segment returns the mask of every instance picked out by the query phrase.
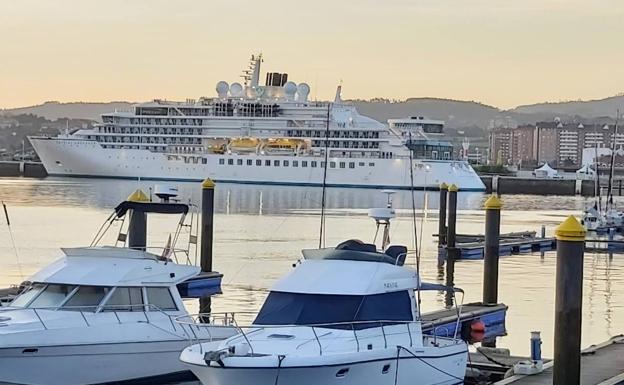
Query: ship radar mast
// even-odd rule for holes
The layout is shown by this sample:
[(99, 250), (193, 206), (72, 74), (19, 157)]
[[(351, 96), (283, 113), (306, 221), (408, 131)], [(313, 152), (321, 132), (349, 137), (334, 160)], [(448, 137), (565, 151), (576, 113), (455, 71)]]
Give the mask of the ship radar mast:
[(245, 86), (255, 89), (259, 86), (260, 72), (260, 67), (263, 60), (262, 55), (261, 53), (257, 55), (252, 55), (249, 64), (249, 68), (243, 71), (242, 77), (245, 81)]

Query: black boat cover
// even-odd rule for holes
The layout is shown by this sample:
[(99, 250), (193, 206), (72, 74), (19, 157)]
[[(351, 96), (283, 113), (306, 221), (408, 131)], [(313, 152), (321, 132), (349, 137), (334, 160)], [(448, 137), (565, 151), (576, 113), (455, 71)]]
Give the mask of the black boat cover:
[(116, 216), (119, 218), (123, 217), (127, 212), (129, 210), (146, 213), (173, 214), (187, 214), (189, 210), (189, 206), (187, 204), (177, 203), (166, 203), (144, 202), (123, 201), (115, 209)]

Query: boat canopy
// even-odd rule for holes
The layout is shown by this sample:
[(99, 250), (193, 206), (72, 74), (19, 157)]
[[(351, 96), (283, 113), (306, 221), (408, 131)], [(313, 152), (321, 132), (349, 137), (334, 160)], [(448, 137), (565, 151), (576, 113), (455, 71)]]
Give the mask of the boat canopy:
[(348, 240), (341, 243), (334, 248), (314, 249), (305, 249), (301, 251), (306, 260), (344, 260), (368, 262), (378, 262), (401, 266), (404, 264), (408, 249), (404, 246), (389, 246), (384, 253), (378, 252), (374, 244), (368, 244), (358, 240)]
[(129, 210), (146, 213), (173, 214), (187, 214), (189, 210), (189, 206), (181, 203), (168, 203), (146, 202), (124, 201), (118, 205), (115, 209), (116, 216), (119, 218), (123, 217), (127, 212)]
[(81, 248), (63, 249), (65, 255), (27, 279), (32, 282), (100, 286), (170, 286), (175, 285), (200, 273), (200, 267), (170, 263), (158, 260), (158, 256), (144, 251), (124, 248), (106, 247)]

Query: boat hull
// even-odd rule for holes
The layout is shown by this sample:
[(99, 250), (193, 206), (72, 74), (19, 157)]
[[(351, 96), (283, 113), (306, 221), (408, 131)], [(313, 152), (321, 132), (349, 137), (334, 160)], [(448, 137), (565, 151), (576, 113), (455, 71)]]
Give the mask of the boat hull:
[[(218, 182), (312, 186), (322, 186), (324, 179), (326, 186), (339, 187), (411, 189), (412, 185), (408, 158), (383, 159), (361, 158), (330, 158), (326, 178), (322, 167), (323, 157), (304, 156), (240, 154), (210, 154), (170, 155), (138, 149), (119, 149), (103, 148), (97, 141), (80, 139), (31, 137), (29, 139), (50, 175), (63, 176), (192, 181), (199, 181), (208, 177)], [(413, 188), (436, 190), (442, 182), (456, 185), (461, 191), (485, 191), (485, 185), (467, 162), (443, 160), (414, 160)]]
[(315, 385), (321, 384), (326, 385), (336, 384), (347, 385), (440, 385), (463, 384), (463, 379), (465, 375), (467, 353), (465, 349), (435, 356), (417, 353), (413, 356), (402, 351), (399, 360), (396, 349), (387, 349), (385, 358), (366, 360), (360, 355), (357, 362), (346, 360), (342, 363), (335, 363), (324, 365), (287, 367), (288, 358), (284, 359), (282, 367), (227, 367), (220, 367), (215, 364), (208, 366), (190, 364), (191, 371), (197, 376), (204, 385), (269, 385), (282, 384)]
[(174, 378), (179, 379), (192, 378), (192, 374), (178, 359), (180, 352), (188, 345), (188, 341), (176, 341), (142, 342), (128, 343), (34, 347), (6, 348), (0, 349), (0, 384), (39, 385), (80, 385), (103, 384), (115, 382), (131, 383), (138, 380), (150, 378)]

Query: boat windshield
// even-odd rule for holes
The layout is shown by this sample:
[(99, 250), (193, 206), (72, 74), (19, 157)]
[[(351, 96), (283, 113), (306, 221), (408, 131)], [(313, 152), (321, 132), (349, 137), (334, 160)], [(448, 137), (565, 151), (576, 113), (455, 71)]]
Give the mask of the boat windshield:
[[(272, 291), (268, 296), (254, 323), (258, 325), (311, 325), (342, 324), (344, 325), (328, 325), (328, 327), (339, 328), (367, 328), (380, 326), (375, 322), (367, 323), (366, 321), (413, 321), (412, 302), (408, 291), (403, 291), (369, 295), (342, 295), (308, 294)], [(348, 323), (358, 323), (353, 325)]]
[(99, 311), (113, 311), (117, 312), (140, 311), (178, 311), (177, 306), (169, 287), (117, 287), (59, 284), (33, 283), (12, 301), (10, 306), (20, 308), (94, 312)]

